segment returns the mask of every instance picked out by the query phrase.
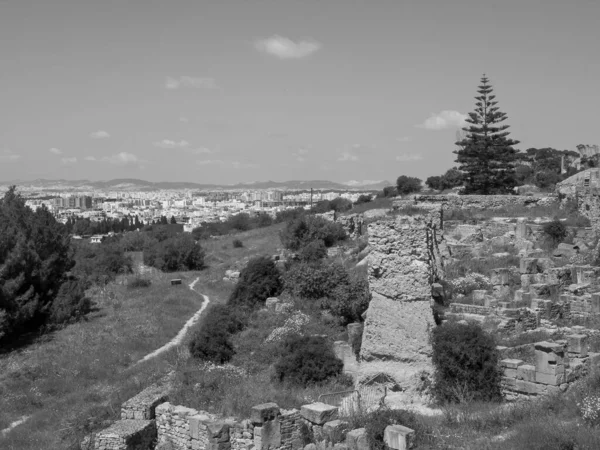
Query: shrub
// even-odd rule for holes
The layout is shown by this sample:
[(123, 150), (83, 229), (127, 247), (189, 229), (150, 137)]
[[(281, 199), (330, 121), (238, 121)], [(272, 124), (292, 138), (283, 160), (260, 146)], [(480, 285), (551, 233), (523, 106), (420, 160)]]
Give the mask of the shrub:
[(272, 260), (267, 256), (259, 256), (251, 259), (241, 272), (239, 279), (229, 299), (229, 305), (242, 306), (253, 308), (264, 303), (267, 298), (279, 295), (281, 293), (283, 286), (280, 273)]
[(337, 212), (344, 212), (349, 210), (352, 209), (352, 203), (351, 201), (347, 199), (342, 197), (338, 197), (330, 202), (330, 205), (331, 209)]
[(309, 384), (322, 382), (330, 378), (338, 376), (342, 371), (343, 367), (343, 363), (335, 354), (333, 350), (326, 342), (323, 338), (313, 336), (301, 337), (293, 335), (287, 338), (283, 343), (283, 356), (279, 359), (275, 365), (275, 374), (277, 379), (282, 382), (288, 382), (307, 387)]
[(395, 410), (384, 408), (372, 412), (367, 414), (362, 425), (366, 430), (368, 446), (370, 450), (385, 450), (388, 448), (384, 442), (384, 432), (386, 427), (390, 425), (402, 425), (415, 430), (415, 444), (417, 445), (425, 439), (425, 427), (417, 420), (416, 416), (413, 412), (399, 409)]
[(318, 240), (310, 242), (300, 249), (298, 256), (300, 260), (308, 262), (321, 260), (327, 256), (327, 249), (324, 243), (320, 238)]
[(188, 347), (191, 355), (196, 358), (213, 362), (217, 364), (223, 364), (229, 361), (235, 353), (233, 346), (230, 340), (230, 335), (224, 330), (213, 327), (204, 327), (197, 331), (190, 341)]
[(328, 293), (327, 298), (324, 302), (323, 306), (330, 310), (333, 314), (341, 318), (342, 326), (354, 322), (361, 322), (363, 313), (367, 310), (371, 296), (368, 284), (366, 278), (354, 275), (349, 277), (349, 284), (340, 284), (334, 287), (332, 291)]
[(554, 220), (543, 225), (543, 231), (547, 239), (554, 245), (556, 245), (563, 241), (567, 236), (568, 232), (565, 226), (558, 218), (554, 218)]
[(163, 271), (168, 272), (187, 270), (199, 270), (205, 268), (204, 261), (205, 253), (199, 244), (195, 241), (194, 237), (186, 233), (182, 233), (175, 236), (167, 238), (144, 250), (144, 263)]
[(86, 283), (81, 280), (71, 279), (63, 283), (60, 288), (57, 296), (50, 309), (50, 322), (56, 324), (65, 323), (79, 320), (91, 311), (91, 299), (85, 295)]
[(234, 239), (233, 242), (233, 247), (236, 248), (242, 248), (243, 246), (243, 242), (239, 239)]
[(372, 201), (372, 197), (371, 195), (361, 194), (357, 199), (355, 202), (355, 205), (363, 204), (364, 203), (368, 203)]
[(285, 289), (295, 296), (314, 300), (330, 296), (337, 286), (350, 284), (350, 278), (344, 267), (339, 263), (326, 264), (315, 262), (301, 262), (291, 266), (289, 270), (285, 273), (283, 277)]
[(435, 328), (431, 334), (433, 352), (432, 361), (435, 370), (434, 375), (433, 392), (438, 402), (461, 402), (467, 400), (474, 400), (493, 401), (501, 399), (501, 381), (502, 373), (498, 365), (499, 357), (494, 339), (483, 331), (479, 325), (471, 323), (449, 322)]
[(397, 192), (401, 195), (405, 195), (421, 191), (422, 188), (421, 181), (419, 178), (402, 175), (402, 176), (398, 177), (396, 184)]
[(303, 216), (288, 223), (286, 227), (280, 234), (281, 241), (284, 247), (291, 250), (296, 251), (313, 241), (322, 240), (326, 247), (331, 247), (339, 241), (346, 239), (346, 234), (343, 228), (339, 223), (335, 223), (321, 217), (313, 216)]
[(150, 279), (142, 278), (138, 276), (131, 280), (128, 284), (128, 288), (133, 289), (149, 287), (152, 284)]

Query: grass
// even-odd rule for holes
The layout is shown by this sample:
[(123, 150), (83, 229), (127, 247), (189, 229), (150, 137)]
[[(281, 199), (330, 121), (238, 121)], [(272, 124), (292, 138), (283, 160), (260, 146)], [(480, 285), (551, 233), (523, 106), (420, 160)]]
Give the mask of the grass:
[[(96, 288), (92, 294), (97, 309), (83, 321), (43, 336), (27, 347), (0, 356), (0, 430), (24, 416), (30, 417), (27, 421), (0, 438), (0, 449), (75, 449), (86, 434), (104, 428), (120, 417), (120, 404), (174, 369), (182, 366), (187, 359), (185, 347), (171, 350), (154, 359), (132, 367), (132, 363), (165, 344), (176, 335), (183, 325), (201, 306), (203, 299), (186, 286), (198, 276), (196, 290), (209, 296), (213, 303), (225, 302), (234, 284), (222, 281), (227, 269), (239, 268), (243, 261), (257, 254), (276, 254), (279, 243), (278, 232), (284, 225), (279, 224), (274, 226), (208, 240), (201, 243), (207, 252), (206, 262), (210, 267), (200, 272), (163, 274), (155, 270), (143, 276), (152, 282), (149, 287), (129, 289), (122, 278), (103, 289)], [(184, 284), (172, 287), (168, 281), (173, 278), (181, 278)], [(243, 240), (244, 248), (234, 248), (232, 241), (237, 238)]]

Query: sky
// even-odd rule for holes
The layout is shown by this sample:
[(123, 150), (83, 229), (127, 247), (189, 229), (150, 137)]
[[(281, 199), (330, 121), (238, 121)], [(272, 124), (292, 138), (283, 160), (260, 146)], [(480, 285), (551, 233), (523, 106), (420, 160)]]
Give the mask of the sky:
[(151, 181), (186, 181), (212, 183), (325, 179), (337, 182), (395, 180), (400, 174), (424, 178), (442, 173), (454, 165), (455, 136), (467, 113), (473, 110), (477, 86), (483, 73), (489, 77), (502, 111), (507, 113), (512, 138), (522, 141), (516, 148), (545, 147), (574, 150), (578, 144), (600, 144), (600, 60), (597, 47), (600, 40), (600, 0), (589, 0), (259, 0), (0, 0), (0, 180), (140, 178)]

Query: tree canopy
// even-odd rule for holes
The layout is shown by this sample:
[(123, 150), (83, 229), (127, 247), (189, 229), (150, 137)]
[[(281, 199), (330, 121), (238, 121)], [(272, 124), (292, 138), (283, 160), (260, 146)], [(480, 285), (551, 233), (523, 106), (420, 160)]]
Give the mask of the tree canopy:
[(465, 138), (456, 143), (460, 148), (454, 152), (457, 156), (456, 161), (459, 165), (459, 169), (464, 175), (464, 194), (503, 194), (512, 193), (516, 185), (515, 172), (515, 167), (517, 159), (517, 151), (512, 147), (520, 142), (509, 138), (508, 125), (502, 124), (507, 118), (506, 113), (500, 111), (488, 78), (484, 75), (481, 79), (481, 84), (478, 88), (474, 112), (470, 112), (466, 120), (469, 125), (462, 129), (467, 133)]

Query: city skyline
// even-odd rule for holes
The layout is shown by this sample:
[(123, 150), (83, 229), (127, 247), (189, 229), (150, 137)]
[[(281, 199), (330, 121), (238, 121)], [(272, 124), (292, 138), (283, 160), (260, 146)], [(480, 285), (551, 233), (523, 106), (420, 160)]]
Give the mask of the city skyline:
[(466, 114), (473, 110), (477, 86), (483, 72), (491, 79), (501, 110), (507, 113), (512, 137), (522, 142), (517, 148), (542, 147), (576, 150), (576, 145), (599, 143), (595, 111), (600, 95), (593, 87), (600, 74), (600, 65), (594, 51), (599, 38), (600, 3), (583, 0), (574, 3), (534, 0), (426, 2), (376, 0), (283, 1), (109, 1), (99, 2), (8, 0), (0, 3), (0, 52), (5, 63), (0, 78), (0, 180), (47, 178), (105, 180), (119, 178), (223, 184), (267, 180), (326, 179), (338, 182), (393, 180), (402, 174), (427, 178), (453, 166), (454, 137)]

